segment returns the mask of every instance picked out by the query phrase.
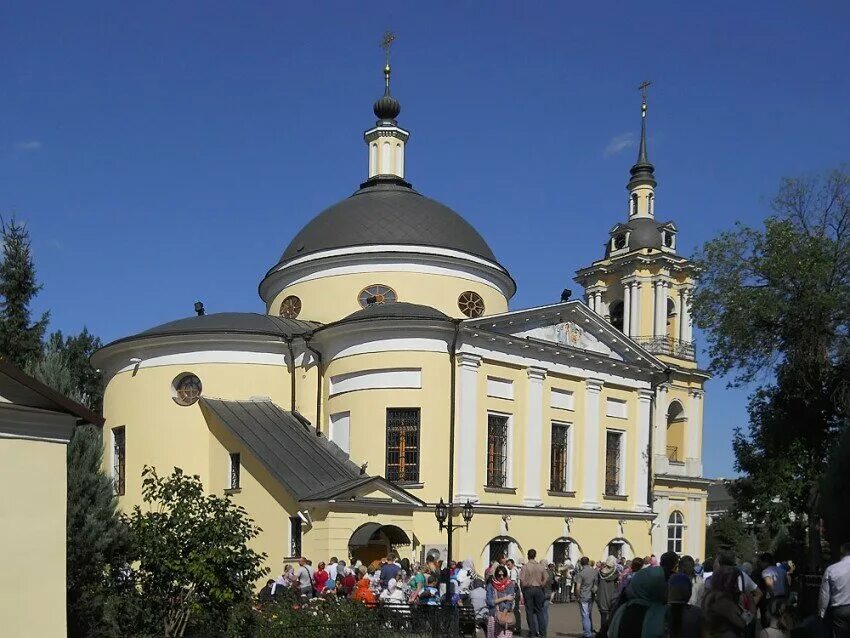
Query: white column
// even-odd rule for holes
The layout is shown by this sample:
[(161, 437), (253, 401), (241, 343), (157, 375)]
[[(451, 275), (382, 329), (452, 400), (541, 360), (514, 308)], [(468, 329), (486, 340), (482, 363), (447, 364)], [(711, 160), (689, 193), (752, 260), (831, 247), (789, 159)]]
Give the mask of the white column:
[(603, 385), (603, 381), (596, 379), (586, 379), (585, 403), (584, 444), (581, 454), (584, 460), (583, 498), (582, 507), (599, 508), (599, 475), (604, 464), (600, 462), (601, 456), (600, 447), (601, 432), (600, 427), (600, 396)]
[(654, 316), (654, 337), (664, 336), (666, 329), (666, 314), (664, 306), (666, 305), (666, 293), (664, 286), (665, 282), (661, 280), (654, 281), (654, 299), (655, 303)]
[(640, 282), (636, 280), (631, 282), (631, 312), (630, 335), (633, 336), (641, 336), (640, 327)]
[(653, 470), (655, 474), (663, 474), (667, 472), (668, 468), (668, 462), (666, 446), (667, 444), (667, 430), (668, 388), (665, 384), (657, 387), (656, 398), (655, 423), (654, 447)]
[(680, 340), (687, 342), (693, 342), (692, 328), (692, 324), (690, 308), (690, 299), (691, 295), (689, 289), (683, 289), (681, 293), (680, 312)]
[(594, 294), (595, 299), (594, 304), (594, 309), (597, 314), (603, 315), (602, 296), (602, 292), (597, 290)]
[(476, 446), (479, 416), (477, 407), (478, 389), (478, 372), (481, 362), (481, 356), (460, 352), (457, 357), (459, 369), (458, 399), (459, 405), (457, 427), (459, 431), (458, 449), (456, 470), (457, 478), (455, 501), (464, 502), (468, 499), (474, 501), (478, 499), (476, 491), (476, 471), (480, 464)]
[(626, 336), (630, 336), (631, 312), (630, 283), (624, 283), (623, 320), (623, 331)]
[(546, 370), (535, 367), (527, 368), (528, 383), (526, 437), (525, 483), (523, 504), (530, 506), (538, 506), (542, 504), (541, 475), (544, 455), (543, 416), (544, 381), (546, 377)]
[(640, 510), (648, 511), (649, 463), (650, 456), (649, 443), (649, 435), (651, 426), (650, 419), (650, 408), (653, 395), (652, 391), (647, 389), (638, 389), (638, 413), (636, 455), (636, 466), (635, 507)]
[(595, 293), (591, 292), (587, 292), (587, 304), (588, 306), (591, 311), (595, 311)]
[(688, 416), (686, 424), (685, 443), (685, 449), (686, 471), (689, 476), (702, 476), (702, 468), (700, 444), (702, 425), (702, 400), (704, 392), (701, 390), (690, 390), (689, 395)]
[(670, 508), (668, 497), (660, 497), (654, 501), (653, 508), (657, 515), (653, 525), (651, 537), (652, 541), (652, 549), (654, 554), (660, 557), (663, 553), (667, 551), (667, 536), (668, 532), (667, 528)]

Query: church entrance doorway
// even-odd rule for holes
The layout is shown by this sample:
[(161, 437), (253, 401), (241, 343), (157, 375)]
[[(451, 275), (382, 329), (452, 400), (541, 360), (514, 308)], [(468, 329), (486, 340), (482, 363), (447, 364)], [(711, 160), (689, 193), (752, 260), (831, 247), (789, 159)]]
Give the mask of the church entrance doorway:
[(367, 565), (386, 556), (392, 550), (402, 546), (411, 544), (410, 538), (401, 528), (394, 525), (383, 525), (374, 521), (363, 525), (356, 529), (349, 540), (349, 553), (353, 564), (359, 559), (363, 565)]

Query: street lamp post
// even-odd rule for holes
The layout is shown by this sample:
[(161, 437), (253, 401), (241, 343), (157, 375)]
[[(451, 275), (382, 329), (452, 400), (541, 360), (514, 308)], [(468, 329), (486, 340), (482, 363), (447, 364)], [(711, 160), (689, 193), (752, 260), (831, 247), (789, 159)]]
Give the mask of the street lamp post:
[(446, 529), (447, 533), (447, 561), (451, 560), (453, 544), (453, 530), (463, 527), (468, 530), (469, 524), (473, 517), (474, 513), (472, 504), (468, 499), (463, 506), (461, 512), (464, 523), (463, 525), (456, 525), (452, 523), (453, 511), (454, 504), (450, 501), (448, 506), (441, 497), (439, 502), (435, 507), (435, 514), (440, 530)]

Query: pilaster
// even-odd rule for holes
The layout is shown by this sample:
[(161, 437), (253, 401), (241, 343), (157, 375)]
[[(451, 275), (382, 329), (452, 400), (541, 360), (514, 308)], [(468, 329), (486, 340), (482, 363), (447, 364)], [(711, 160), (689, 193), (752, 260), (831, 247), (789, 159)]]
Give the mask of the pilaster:
[(649, 511), (648, 495), (649, 489), (649, 435), (651, 426), (650, 417), (651, 412), (650, 408), (653, 396), (652, 390), (640, 389), (638, 393), (638, 412), (636, 456), (636, 479), (635, 506), (638, 510)]
[(702, 467), (700, 443), (702, 427), (702, 403), (704, 391), (697, 389), (691, 389), (689, 393), (688, 418), (686, 428), (685, 454), (686, 470), (687, 475), (692, 476), (702, 476)]
[(538, 506), (542, 504), (541, 478), (541, 453), (543, 449), (543, 419), (544, 381), (546, 377), (546, 369), (531, 367), (527, 369), (528, 378), (527, 401), (525, 480), (523, 505), (532, 506)]
[(581, 456), (586, 460), (583, 464), (584, 469), (582, 506), (588, 508), (599, 508), (599, 477), (602, 467), (599, 463), (600, 455), (600, 396), (604, 384), (602, 380), (596, 379), (586, 379), (585, 402), (584, 444)]
[(657, 387), (656, 394), (655, 426), (653, 466), (653, 470), (655, 474), (666, 474), (669, 468), (669, 464), (666, 447), (667, 445), (667, 420), (668, 398), (668, 386), (662, 384)]
[(454, 498), (455, 502), (476, 501), (478, 497), (476, 490), (476, 474), (479, 464), (479, 456), (477, 452), (477, 434), (479, 417), (477, 405), (478, 391), (478, 373), (482, 360), (480, 356), (467, 353), (459, 353), (456, 360), (459, 368), (458, 391), (459, 418), (457, 425), (458, 432), (457, 475), (456, 493)]

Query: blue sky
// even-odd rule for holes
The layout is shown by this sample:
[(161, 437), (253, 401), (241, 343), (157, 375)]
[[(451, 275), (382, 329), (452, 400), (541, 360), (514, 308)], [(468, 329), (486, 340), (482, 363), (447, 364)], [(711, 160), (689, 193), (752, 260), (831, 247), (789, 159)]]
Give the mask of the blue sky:
[[(406, 159), (408, 177), (420, 191), (453, 207), (478, 228), (520, 285), (513, 308), (553, 302), (571, 281), (574, 270), (601, 256), (608, 229), (626, 214), (625, 182), (635, 155), (640, 80), (650, 79), (650, 159), (657, 165), (657, 216), (678, 223), (680, 252), (685, 254), (737, 220), (759, 223), (782, 177), (824, 171), (850, 158), (850, 37), (850, 2), (581, 3), (392, 3), (386, 8), (354, 2), (325, 3), (209, 2), (91, 3), (5, 2), (0, 10), (0, 211), (26, 219), (32, 234), (42, 291), (36, 308), (51, 311), (53, 329), (75, 332), (85, 326), (108, 341), (190, 313), (195, 299), (203, 299), (209, 311), (263, 311), (255, 287), (298, 229), (325, 207), (350, 194), (367, 174), (362, 132), (374, 122), (370, 106), (382, 90), (380, 38), (387, 27), (396, 31), (393, 90), (403, 106), (400, 123), (412, 132)], [(706, 475), (732, 475), (731, 432), (746, 423), (746, 389), (731, 391), (717, 378), (708, 385), (704, 439)]]

